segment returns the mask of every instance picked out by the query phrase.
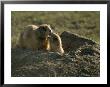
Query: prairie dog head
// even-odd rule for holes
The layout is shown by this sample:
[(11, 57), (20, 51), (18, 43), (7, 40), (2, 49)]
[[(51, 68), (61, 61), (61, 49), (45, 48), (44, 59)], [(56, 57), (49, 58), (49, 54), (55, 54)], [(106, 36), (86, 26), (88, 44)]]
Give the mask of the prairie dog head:
[(64, 53), (64, 51), (62, 47), (62, 43), (61, 39), (59, 35), (55, 33), (51, 33), (49, 39), (50, 47), (50, 51), (53, 51), (58, 52), (62, 54)]
[(49, 36), (52, 32), (52, 30), (50, 26), (51, 25), (46, 24), (42, 24), (42, 26), (41, 24), (37, 30), (38, 32), (39, 30), (39, 34), (43, 36), (41, 37), (48, 37), (48, 34)]

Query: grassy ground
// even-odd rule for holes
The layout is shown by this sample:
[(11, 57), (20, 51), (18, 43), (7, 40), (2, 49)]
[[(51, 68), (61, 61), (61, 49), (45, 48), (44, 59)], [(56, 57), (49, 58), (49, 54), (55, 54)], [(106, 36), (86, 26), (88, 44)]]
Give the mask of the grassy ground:
[[(11, 21), (12, 29), (11, 34), (12, 38), (11, 40), (12, 44), (11, 57), (12, 55), (11, 62), (11, 75), (15, 77), (20, 77), (18, 76), (24, 77), (22, 76), (29, 77), (71, 77), (69, 76), (76, 77), (94, 77), (100, 76), (100, 49), (98, 44), (90, 45), (92, 44), (85, 44), (85, 41), (83, 46), (77, 46), (80, 48), (75, 49), (71, 49), (71, 51), (67, 49), (65, 50), (67, 51), (64, 55), (63, 57), (58, 55), (57, 53), (49, 53), (41, 52), (35, 51), (37, 52), (33, 52), (30, 50), (26, 50), (15, 48), (14, 47), (17, 41), (18, 35), (19, 37), (20, 32), (22, 32), (24, 28), (23, 27), (30, 24), (35, 24), (37, 25), (45, 23), (51, 25), (55, 32), (57, 32), (60, 34), (64, 31), (69, 31), (72, 33), (74, 33), (85, 37), (94, 41), (98, 43), (100, 42), (100, 17), (100, 13), (98, 12), (92, 12), (94, 11), (88, 12), (90, 11), (84, 12), (79, 11), (73, 12), (19, 12), (13, 11), (11, 14)], [(79, 41), (81, 40), (77, 40), (76, 42), (74, 42), (74, 38), (72, 42), (72, 43), (78, 45), (77, 41)]]
[(12, 11), (11, 13), (12, 17), (11, 15), (12, 33), (11, 31), (12, 37), (12, 47), (14, 46), (17, 40), (17, 38), (19, 34), (23, 29), (23, 27), (30, 24), (34, 24), (38, 25), (43, 23), (50, 24), (54, 30), (60, 34), (64, 31), (65, 31), (69, 30), (67, 31), (73, 32), (80, 35), (84, 36), (93, 40), (99, 43), (100, 41), (99, 42), (100, 36), (99, 38), (100, 32), (100, 25), (99, 27), (100, 19), (100, 12), (96, 11), (97, 12), (91, 11), (92, 12), (85, 11), (87, 12), (82, 11), (70, 12), (20, 12)]

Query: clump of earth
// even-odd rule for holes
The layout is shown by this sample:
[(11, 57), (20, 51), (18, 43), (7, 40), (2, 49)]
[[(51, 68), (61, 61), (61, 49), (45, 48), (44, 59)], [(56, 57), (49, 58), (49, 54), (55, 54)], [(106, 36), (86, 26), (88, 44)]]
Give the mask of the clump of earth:
[(71, 33), (67, 31), (65, 31), (59, 36), (61, 36), (63, 47), (65, 51), (65, 52), (63, 56), (56, 52), (50, 52), (36, 51), (32, 52), (34, 51), (28, 49), (12, 48), (11, 51), (11, 76), (14, 77), (99, 77), (100, 75), (100, 45), (95, 42), (91, 40), (81, 36)]

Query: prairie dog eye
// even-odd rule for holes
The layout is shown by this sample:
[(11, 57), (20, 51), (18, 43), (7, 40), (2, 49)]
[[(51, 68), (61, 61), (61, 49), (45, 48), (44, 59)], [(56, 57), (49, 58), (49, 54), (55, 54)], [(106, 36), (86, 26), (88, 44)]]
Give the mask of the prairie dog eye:
[(43, 29), (45, 29), (44, 25), (42, 28)]
[(57, 40), (56, 36), (54, 39), (53, 37), (53, 40)]
[(43, 32), (44, 31), (46, 31), (48, 30), (44, 27), (42, 27)]
[(52, 30), (49, 30), (50, 35), (52, 32)]

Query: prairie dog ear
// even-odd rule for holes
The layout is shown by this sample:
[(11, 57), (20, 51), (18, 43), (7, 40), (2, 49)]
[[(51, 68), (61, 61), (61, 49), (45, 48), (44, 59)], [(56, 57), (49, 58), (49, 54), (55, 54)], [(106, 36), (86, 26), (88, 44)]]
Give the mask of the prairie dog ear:
[(56, 32), (57, 35), (60, 35), (59, 32)]
[(55, 33), (58, 34), (58, 32)]

